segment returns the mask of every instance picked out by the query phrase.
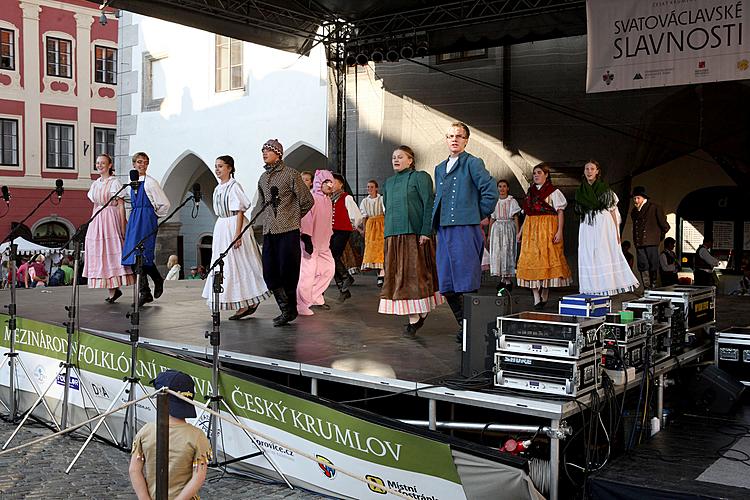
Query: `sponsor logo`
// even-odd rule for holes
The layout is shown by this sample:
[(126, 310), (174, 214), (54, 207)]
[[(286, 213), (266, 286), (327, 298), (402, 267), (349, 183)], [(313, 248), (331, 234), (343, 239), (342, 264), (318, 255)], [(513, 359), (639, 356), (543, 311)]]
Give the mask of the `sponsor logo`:
[(37, 365), (33, 371), (33, 377), (35, 378), (37, 382), (41, 384), (45, 382), (47, 377), (46, 372), (43, 366), (41, 365)]
[(750, 66), (750, 62), (746, 59), (742, 59), (737, 62), (737, 69), (740, 71), (747, 71)]
[(111, 397), (104, 385), (99, 385), (91, 383), (92, 392), (94, 396), (103, 399), (110, 400)]
[(505, 361), (509, 363), (518, 364), (530, 365), (532, 364), (532, 360), (527, 358), (521, 358), (509, 356), (505, 357)]
[(707, 66), (707, 62), (704, 60), (700, 60), (696, 62), (695, 76), (706, 76), (708, 75), (710, 71)]
[[(365, 478), (368, 482), (368, 489), (375, 493), (383, 494), (387, 494), (387, 490), (384, 488), (385, 482), (380, 478), (376, 476), (370, 475), (366, 475)], [(371, 483), (375, 483), (380, 486), (377, 486)]]
[(608, 86), (611, 84), (615, 77), (614, 73), (611, 73), (608, 69), (602, 76), (604, 83)]
[(642, 74), (640, 73), (636, 73), (633, 78), (633, 80), (642, 80), (643, 78)]
[(294, 457), (294, 452), (291, 450), (284, 447), (273, 442), (267, 441), (256, 437), (255, 440), (259, 448), (264, 448), (269, 451), (275, 452), (285, 458)]
[(387, 487), (398, 492), (407, 497), (420, 500), (438, 500), (435, 496), (427, 494), (420, 492), (416, 485), (409, 484), (398, 482), (400, 481), (387, 480)]
[(321, 455), (316, 455), (316, 459), (318, 460), (318, 466), (322, 472), (324, 476), (330, 479), (334, 479), (336, 474), (336, 470), (333, 463), (325, 457)]
[[(80, 386), (79, 379), (71, 375), (69, 377), (69, 388), (76, 390), (79, 390)], [(65, 375), (63, 372), (62, 374), (58, 374), (57, 379), (57, 384), (63, 386), (65, 385)]]
[[(198, 420), (195, 424), (197, 427), (204, 431), (208, 436), (211, 429), (211, 414), (204, 412), (199, 416)], [(219, 425), (217, 429), (217, 437), (222, 435), (221, 434), (222, 429), (220, 425)], [(218, 418), (217, 423), (218, 425)]]

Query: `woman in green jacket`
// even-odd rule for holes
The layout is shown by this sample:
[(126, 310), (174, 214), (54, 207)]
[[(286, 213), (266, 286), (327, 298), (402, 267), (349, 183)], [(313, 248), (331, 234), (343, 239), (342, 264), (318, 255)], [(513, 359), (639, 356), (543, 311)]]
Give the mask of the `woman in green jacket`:
[(379, 313), (409, 316), (409, 323), (405, 326), (404, 335), (414, 337), (430, 311), (445, 301), (439, 293), (435, 257), (435, 249), (432, 233), (431, 215), (434, 198), (432, 180), (426, 172), (415, 170), (414, 153), (410, 147), (402, 145), (393, 152), (392, 161), (395, 175), (385, 181), (382, 192), (385, 215), (385, 277), (379, 305)]

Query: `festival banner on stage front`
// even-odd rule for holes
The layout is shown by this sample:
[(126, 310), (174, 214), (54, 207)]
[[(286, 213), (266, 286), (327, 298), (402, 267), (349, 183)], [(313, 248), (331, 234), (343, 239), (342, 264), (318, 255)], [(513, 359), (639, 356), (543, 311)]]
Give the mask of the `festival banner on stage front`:
[[(466, 497), (452, 454), (451, 446), (444, 442), (376, 423), (337, 409), (335, 403), (325, 404), (287, 392), (281, 387), (249, 377), (245, 378), (221, 371), (219, 389), (227, 404), (243, 423), (258, 433), (254, 443), (241, 428), (225, 423), (220, 427), (218, 454), (223, 458), (247, 456), (261, 447), (285, 475), (317, 490), (353, 498), (379, 498), (388, 491), (343, 474), (337, 467), (413, 498), (436, 499), (461, 499)], [(94, 404), (101, 412), (118, 399), (116, 405), (127, 402), (123, 378), (129, 376), (131, 363), (131, 346), (127, 343), (84, 332), (77, 332), (73, 339), (72, 356), (80, 370), (80, 377), (72, 377), (70, 384), (70, 403), (85, 411), (73, 412), (73, 424), (90, 416)], [(16, 348), (31, 380), (21, 373), (17, 374), (17, 385), (21, 391), (32, 393), (32, 381), (40, 391), (49, 388), (47, 400), (53, 412), (59, 415), (65, 379), (58, 374), (67, 349), (67, 333), (63, 328), (50, 324), (19, 318), (16, 337)], [(147, 391), (158, 373), (167, 369), (175, 369), (189, 374), (196, 383), (196, 400), (202, 402), (212, 393), (210, 365), (139, 347), (136, 371)], [(155, 408), (147, 402), (138, 403), (137, 417), (142, 422), (155, 420)], [(0, 315), (0, 320), (6, 323), (0, 342), (0, 354), (8, 351), (10, 336), (5, 315)], [(274, 472), (267, 459), (262, 454), (244, 462)], [(207, 430), (209, 415), (199, 413), (195, 425)], [(0, 385), (7, 387), (9, 381), (7, 365), (0, 373)], [(35, 413), (43, 418), (47, 415), (41, 408)], [(518, 477), (527, 477), (522, 470), (517, 469)], [(106, 436), (103, 428), (99, 434)]]
[(750, 78), (750, 24), (747, 20), (747, 6), (740, 0), (587, 0), (587, 40), (588, 50), (586, 91), (590, 93), (744, 79)]

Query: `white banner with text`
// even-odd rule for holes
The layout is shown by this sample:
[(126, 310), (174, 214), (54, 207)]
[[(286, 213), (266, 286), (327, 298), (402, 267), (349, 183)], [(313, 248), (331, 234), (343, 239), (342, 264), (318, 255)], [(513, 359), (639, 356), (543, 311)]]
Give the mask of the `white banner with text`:
[(750, 78), (750, 25), (747, 21), (747, 5), (737, 0), (587, 0), (587, 42), (588, 50), (586, 91), (590, 93), (744, 79)]

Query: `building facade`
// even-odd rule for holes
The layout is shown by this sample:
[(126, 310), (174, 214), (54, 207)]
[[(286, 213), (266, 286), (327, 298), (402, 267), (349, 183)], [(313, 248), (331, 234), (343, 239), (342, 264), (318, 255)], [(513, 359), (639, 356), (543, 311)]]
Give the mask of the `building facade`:
[(213, 172), (215, 159), (221, 155), (232, 155), (236, 164), (236, 177), (252, 201), (263, 169), (261, 147), (268, 138), (278, 139), (285, 148), (284, 160), (291, 166), (303, 170), (326, 168), (328, 80), (325, 55), (321, 45), (302, 56), (253, 44), (141, 15), (124, 12), (120, 18), (120, 78), (116, 151), (117, 174), (127, 175), (133, 153), (144, 150), (150, 157), (149, 173), (161, 183), (174, 209), (189, 196), (192, 185), (197, 182), (202, 188), (203, 200), (196, 214), (192, 202), (179, 211), (160, 229), (157, 245), (157, 264), (164, 266), (170, 254), (177, 254), (183, 269), (189, 270), (192, 265), (210, 265), (212, 231), (215, 219), (212, 207), (212, 192), (217, 183)]
[(0, 19), (0, 183), (9, 187), (11, 198), (9, 207), (0, 200), (0, 233), (6, 235), (55, 187), (57, 178), (64, 182), (64, 194), (60, 199), (55, 195), (19, 228), (18, 234), (41, 244), (53, 246), (65, 243), (76, 228), (91, 216), (91, 204), (85, 196), (94, 176), (95, 156), (102, 151), (114, 155), (115, 145), (118, 77), (117, 18), (109, 10), (103, 17), (94, 4), (80, 0), (1, 0)]

